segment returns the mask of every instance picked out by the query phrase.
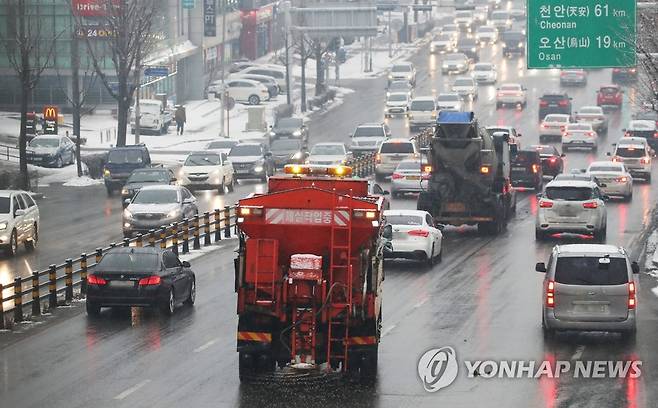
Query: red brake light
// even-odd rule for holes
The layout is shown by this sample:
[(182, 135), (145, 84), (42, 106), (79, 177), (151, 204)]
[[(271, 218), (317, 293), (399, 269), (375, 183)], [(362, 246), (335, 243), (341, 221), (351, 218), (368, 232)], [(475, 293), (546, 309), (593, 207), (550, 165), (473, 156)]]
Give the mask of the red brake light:
[(555, 157), (550, 157), (549, 161), (552, 165), (553, 164), (557, 162), (557, 158)]
[(559, 102), (559, 106), (560, 106), (564, 107), (568, 105), (568, 101), (566, 100), (560, 100)]
[(555, 283), (552, 279), (547, 282), (546, 293), (546, 307), (551, 308), (553, 308), (555, 304)]
[(618, 156), (614, 156), (612, 159), (613, 162), (622, 162), (623, 160), (622, 158)]
[(598, 206), (599, 205), (595, 202), (585, 202), (584, 204), (583, 202), (583, 207), (587, 209), (596, 209)]
[(658, 138), (658, 132), (655, 132), (653, 136), (654, 138)]
[(537, 173), (538, 173), (540, 168), (539, 165), (535, 164), (532, 164), (532, 172), (536, 174)]
[(540, 208), (551, 208), (553, 207), (553, 203), (552, 201), (540, 200), (539, 205)]
[[(629, 137), (633, 135), (631, 133), (630, 131), (626, 131), (624, 135), (625, 137)], [(654, 136), (654, 137), (658, 137), (655, 133)]]
[(594, 137), (595, 133), (593, 132), (588, 132), (585, 134), (589, 137)]
[(404, 178), (404, 176), (398, 173), (393, 173), (391, 177), (393, 180), (400, 179)]
[(542, 101), (544, 100), (540, 101), (540, 107), (546, 107), (548, 106), (548, 102), (546, 101)]
[(145, 278), (141, 278), (138, 283), (139, 286), (160, 285), (161, 283), (161, 277), (157, 275), (153, 275)]
[(93, 274), (87, 276), (87, 283), (93, 285), (106, 285), (107, 281), (103, 278)]
[(410, 230), (409, 232), (408, 230), (408, 235), (415, 236), (424, 237), (428, 237), (429, 235), (429, 231), (423, 230)]
[(635, 309), (637, 301), (636, 300), (636, 290), (635, 283), (633, 282), (629, 282), (628, 285), (629, 292), (628, 303), (628, 308), (631, 309)]
[(641, 164), (647, 164), (649, 163), (649, 159), (647, 158), (641, 158), (640, 161)]

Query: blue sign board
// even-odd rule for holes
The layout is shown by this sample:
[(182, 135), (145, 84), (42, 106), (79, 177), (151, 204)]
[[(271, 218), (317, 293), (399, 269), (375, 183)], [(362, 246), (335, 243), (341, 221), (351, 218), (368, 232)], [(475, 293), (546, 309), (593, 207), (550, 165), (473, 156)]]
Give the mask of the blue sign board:
[(163, 77), (168, 76), (169, 72), (168, 71), (168, 67), (164, 66), (153, 66), (149, 67), (146, 67), (144, 71), (144, 75), (146, 76), (153, 77)]
[(195, 6), (195, 0), (182, 0), (182, 8), (185, 9), (193, 9)]

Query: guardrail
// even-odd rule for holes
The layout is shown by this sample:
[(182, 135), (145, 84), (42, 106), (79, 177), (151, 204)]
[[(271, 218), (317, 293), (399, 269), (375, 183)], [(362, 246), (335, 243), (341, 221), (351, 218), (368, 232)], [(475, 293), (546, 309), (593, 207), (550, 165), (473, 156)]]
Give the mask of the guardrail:
[[(8, 161), (12, 159), (18, 160), (20, 157), (20, 151), (18, 147), (4, 144), (0, 144), (0, 159)], [(31, 150), (26, 150), (26, 155), (32, 154), (34, 152)]]
[[(134, 238), (126, 239), (103, 248), (97, 248), (93, 254), (82, 253), (76, 258), (68, 258), (63, 263), (50, 265), (48, 269), (34, 272), (28, 277), (16, 277), (13, 283), (0, 286), (0, 329), (6, 329), (6, 314), (13, 314), (13, 322), (20, 322), (26, 319), (26, 308), (30, 308), (32, 317), (41, 315), (42, 302), (47, 301), (49, 311), (58, 308), (58, 296), (64, 293), (64, 302), (72, 302), (74, 295), (74, 288), (79, 286), (82, 296), (86, 293), (87, 277), (100, 260), (104, 253), (118, 246), (158, 246), (163, 249), (170, 248), (177, 254), (187, 254), (192, 249), (197, 250), (230, 237), (236, 233), (231, 231), (237, 224), (236, 206), (227, 206), (222, 209), (216, 209), (183, 221), (151, 230), (146, 234), (139, 234)], [(352, 159), (348, 164), (353, 167), (353, 175), (357, 177), (367, 177), (375, 172), (375, 153), (369, 153)], [(417, 136), (424, 137), (422, 133)]]

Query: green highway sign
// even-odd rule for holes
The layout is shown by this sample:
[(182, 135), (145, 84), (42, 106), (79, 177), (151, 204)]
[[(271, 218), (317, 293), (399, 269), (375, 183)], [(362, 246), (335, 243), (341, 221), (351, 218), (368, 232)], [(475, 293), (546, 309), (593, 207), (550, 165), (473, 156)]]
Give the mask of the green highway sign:
[(528, 68), (585, 68), (630, 67), (636, 65), (636, 0), (528, 0), (527, 7), (527, 64)]

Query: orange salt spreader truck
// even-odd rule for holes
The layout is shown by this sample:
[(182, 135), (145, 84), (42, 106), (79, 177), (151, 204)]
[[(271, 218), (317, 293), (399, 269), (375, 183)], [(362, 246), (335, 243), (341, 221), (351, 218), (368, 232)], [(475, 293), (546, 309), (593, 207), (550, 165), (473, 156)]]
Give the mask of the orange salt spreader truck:
[(239, 201), (237, 209), (239, 237), (238, 255), (235, 261), (235, 289), (237, 293), (239, 371), (240, 381), (248, 381), (256, 376), (274, 372), (277, 367), (291, 369), (314, 369), (345, 373), (366, 382), (373, 381), (377, 371), (378, 347), (381, 331), (381, 302), (383, 274), (383, 252), (387, 246), (388, 228), (383, 226), (383, 210), (386, 197), (368, 195), (368, 180), (351, 178), (351, 167), (323, 167), (287, 165), (284, 175), (271, 177), (268, 182), (268, 192), (261, 194), (253, 194)]

